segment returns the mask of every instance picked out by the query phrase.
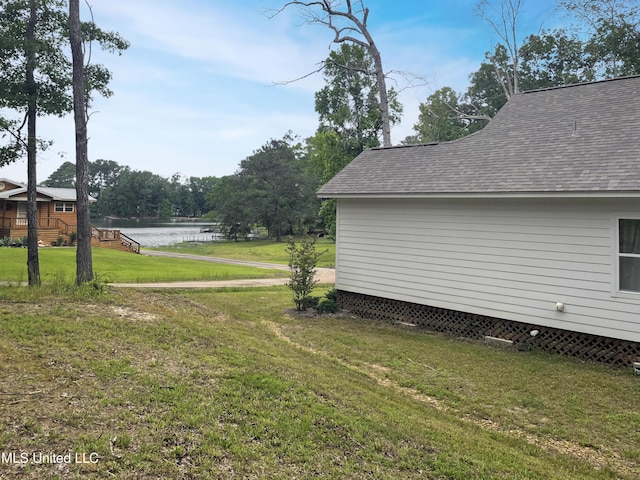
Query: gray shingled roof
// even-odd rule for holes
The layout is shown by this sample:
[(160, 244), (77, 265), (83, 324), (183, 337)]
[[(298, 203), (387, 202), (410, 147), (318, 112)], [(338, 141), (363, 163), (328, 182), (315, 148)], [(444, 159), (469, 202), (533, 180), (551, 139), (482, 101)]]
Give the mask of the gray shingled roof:
[(320, 197), (372, 195), (495, 194), (591, 193), (622, 192), (640, 193), (640, 76), (576, 85), (523, 93), (512, 97), (484, 130), (459, 140), (437, 144), (371, 149), (362, 153), (318, 191)]

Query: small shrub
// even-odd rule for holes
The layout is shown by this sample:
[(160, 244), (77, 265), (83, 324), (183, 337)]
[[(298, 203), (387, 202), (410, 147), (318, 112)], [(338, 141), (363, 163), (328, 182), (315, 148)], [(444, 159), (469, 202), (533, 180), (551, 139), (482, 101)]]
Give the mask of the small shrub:
[(73, 285), (70, 281), (66, 276), (63, 270), (59, 270), (47, 276), (47, 284), (53, 293), (60, 294), (65, 294), (72, 290)]
[(337, 304), (337, 291), (335, 288), (331, 288), (333, 289), (328, 290), (324, 296), (327, 299), (332, 301)]
[(335, 288), (332, 288), (325, 293), (324, 297), (320, 298), (316, 305), (313, 308), (320, 314), (332, 313), (336, 313), (339, 309), (337, 301), (337, 292)]
[(72, 231), (69, 235), (69, 246), (75, 246), (77, 241), (78, 235), (76, 231)]
[(94, 299), (108, 297), (109, 289), (108, 290), (109, 277), (100, 276), (95, 272), (93, 280), (77, 285), (74, 293), (77, 298), (92, 298)]
[(65, 240), (63, 236), (59, 236), (56, 241), (55, 244), (55, 246), (62, 246), (64, 244), (64, 240)]
[(27, 245), (27, 237), (20, 237), (22, 238), (14, 239), (12, 242), (11, 246), (20, 248), (22, 247), (26, 247)]
[(338, 309), (338, 306), (336, 302), (328, 298), (322, 298), (319, 302), (316, 308), (317, 312), (322, 314), (327, 313), (336, 313)]
[(46, 284), (48, 288), (52, 292), (59, 295), (70, 295), (77, 299), (98, 299), (107, 297), (109, 293), (108, 283), (110, 279), (95, 274), (93, 280), (77, 285), (72, 278), (68, 277), (62, 269), (48, 275)]
[(310, 296), (303, 298), (303, 303), (304, 309), (309, 308), (316, 308), (321, 300), (321, 297)]
[(304, 237), (302, 241), (297, 245), (292, 237), (289, 237), (287, 251), (289, 254), (290, 282), (287, 284), (293, 293), (293, 299), (296, 306), (296, 310), (301, 311), (306, 310), (308, 299), (317, 281), (315, 279), (315, 269), (319, 258), (325, 251), (319, 252), (315, 250), (315, 237)]
[(10, 237), (5, 237), (1, 239), (0, 240), (0, 246), (5, 247), (9, 247), (12, 245), (13, 241)]

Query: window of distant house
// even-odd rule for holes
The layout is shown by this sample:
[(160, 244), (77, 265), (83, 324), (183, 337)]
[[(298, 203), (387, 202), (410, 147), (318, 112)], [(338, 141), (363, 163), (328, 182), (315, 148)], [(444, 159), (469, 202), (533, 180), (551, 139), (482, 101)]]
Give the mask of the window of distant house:
[(74, 204), (70, 203), (56, 202), (55, 205), (55, 212), (73, 212), (74, 210)]
[(619, 289), (622, 291), (640, 292), (640, 219), (619, 219), (619, 248), (618, 252), (619, 260)]

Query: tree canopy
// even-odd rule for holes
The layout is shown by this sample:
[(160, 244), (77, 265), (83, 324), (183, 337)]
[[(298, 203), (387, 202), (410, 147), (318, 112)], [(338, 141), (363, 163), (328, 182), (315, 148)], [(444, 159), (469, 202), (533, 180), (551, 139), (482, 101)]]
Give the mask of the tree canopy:
[[(270, 237), (281, 242), (283, 235), (301, 230), (309, 217), (313, 218), (315, 201), (313, 194), (315, 187), (309, 180), (299, 153), (299, 145), (294, 144), (294, 139), (288, 134), (278, 140), (272, 139), (241, 162), (238, 170), (234, 176), (228, 179), (224, 183), (211, 199), (217, 206), (218, 220), (231, 232), (237, 233), (238, 229), (257, 223), (266, 227)], [(224, 197), (219, 194), (223, 191)]]
[(486, 122), (474, 121), (470, 118), (474, 114), (473, 109), (469, 104), (465, 104), (460, 96), (450, 87), (444, 87), (428, 97), (427, 102), (420, 105), (418, 122), (413, 126), (416, 133), (416, 142), (421, 143), (440, 142), (454, 140), (482, 128)]
[(46, 179), (39, 184), (44, 187), (67, 188), (75, 188), (76, 169), (74, 163), (66, 161)]
[[(383, 126), (377, 83), (372, 75), (373, 61), (370, 54), (362, 47), (358, 45), (343, 43), (338, 51), (332, 51), (324, 63), (323, 73), (326, 85), (315, 94), (315, 110), (319, 115), (320, 125), (319, 130), (332, 130), (339, 134), (343, 141), (350, 144), (349, 148), (357, 153), (367, 148), (378, 146)], [(390, 89), (387, 93), (389, 108), (389, 120), (392, 125), (399, 121), (402, 110), (394, 90)]]

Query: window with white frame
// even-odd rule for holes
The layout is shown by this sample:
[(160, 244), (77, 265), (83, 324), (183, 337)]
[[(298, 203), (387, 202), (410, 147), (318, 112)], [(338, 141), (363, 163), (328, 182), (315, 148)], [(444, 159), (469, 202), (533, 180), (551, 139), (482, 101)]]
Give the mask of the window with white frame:
[(618, 251), (619, 262), (618, 266), (619, 278), (619, 290), (623, 291), (640, 292), (640, 219), (620, 219), (618, 229), (619, 246)]
[(73, 212), (74, 210), (74, 204), (70, 202), (56, 202), (54, 208), (56, 213), (57, 212)]

